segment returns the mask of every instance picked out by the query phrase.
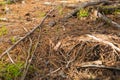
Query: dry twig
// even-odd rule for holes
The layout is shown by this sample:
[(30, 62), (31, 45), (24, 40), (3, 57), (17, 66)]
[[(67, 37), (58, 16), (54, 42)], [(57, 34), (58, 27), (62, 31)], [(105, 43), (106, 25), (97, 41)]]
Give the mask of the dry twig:
[(40, 78), (42, 79), (46, 77), (59, 71), (60, 69), (61, 71), (61, 67), (59, 68), (58, 68), (55, 70), (49, 73), (42, 77)]
[[(27, 60), (26, 60), (25, 69), (23, 70), (23, 74), (21, 78), (21, 80), (24, 80), (26, 76), (27, 73), (33, 58), (36, 50), (37, 48), (38, 47), (39, 41), (40, 40), (40, 34), (38, 38), (38, 42), (36, 43), (34, 51), (32, 52), (31, 58), (28, 56)], [(30, 58), (30, 59), (29, 59)]]
[(7, 54), (10, 60), (14, 65), (15, 63), (11, 57), (8, 51)]
[(113, 50), (115, 49), (116, 50), (119, 52), (120, 52), (120, 48), (119, 48), (112, 43), (108, 41), (103, 41), (105, 40), (101, 39), (89, 34), (87, 34), (87, 36), (99, 42), (101, 42), (110, 46), (114, 49)]
[(97, 14), (99, 18), (103, 19), (106, 23), (110, 24), (118, 28), (119, 29), (120, 29), (120, 25), (117, 23), (111, 20), (104, 15), (102, 15), (102, 14), (98, 12)]
[(50, 10), (43, 19), (40, 24), (33, 29), (23, 37), (19, 40), (13, 45), (10, 47), (4, 52), (0, 55), (0, 60), (6, 53), (7, 55), (7, 51), (8, 52), (11, 50), (22, 41), (29, 36), (37, 29), (42, 26), (43, 23), (48, 16), (52, 11), (54, 11), (55, 8), (54, 8)]
[(111, 46), (111, 47), (115, 53), (119, 56), (120, 56), (116, 51), (120, 52), (120, 48), (116, 46), (112, 43), (108, 41), (104, 41), (104, 40), (96, 37), (92, 35), (87, 34), (87, 36), (99, 42), (101, 42), (110, 46)]
[[(84, 43), (83, 43), (80, 45), (80, 43), (79, 43), (72, 48), (73, 50), (75, 47), (79, 46), (79, 48), (78, 51), (76, 52), (76, 56), (72, 60), (67, 61), (66, 68), (68, 68), (69, 67), (70, 63), (74, 62), (79, 56), (80, 55), (80, 50), (82, 49), (83, 46), (84, 46)], [(79, 45), (80, 45), (80, 46)]]
[[(23, 75), (21, 76), (21, 80), (24, 80), (28, 71), (29, 67), (31, 63), (35, 53), (36, 50), (39, 44), (39, 40), (40, 40), (40, 32), (38, 36), (38, 40), (33, 51), (31, 52), (32, 44), (30, 44), (30, 47), (28, 51), (28, 58), (27, 57), (26, 64), (25, 64), (25, 69), (23, 70)], [(45, 19), (47, 18), (48, 15), (54, 10), (54, 8), (45, 17), (43, 20), (41, 24), (39, 27), (36, 27), (40, 29), (41, 26)], [(30, 58), (30, 53), (32, 53), (31, 58)], [(29, 38), (31, 43), (31, 39)], [(30, 58), (30, 59), (29, 58)]]
[(89, 6), (97, 5), (101, 3), (107, 3), (109, 1), (107, 0), (96, 0), (92, 1), (86, 2), (81, 3), (78, 7), (71, 12), (66, 15), (63, 19), (64, 20), (65, 18), (65, 20), (71, 17), (77, 13), (80, 9), (85, 8)]
[(104, 69), (115, 70), (120, 71), (120, 68), (114, 67), (109, 67), (102, 65), (96, 65), (92, 64), (94, 65), (82, 65), (78, 67), (81, 68), (99, 68)]

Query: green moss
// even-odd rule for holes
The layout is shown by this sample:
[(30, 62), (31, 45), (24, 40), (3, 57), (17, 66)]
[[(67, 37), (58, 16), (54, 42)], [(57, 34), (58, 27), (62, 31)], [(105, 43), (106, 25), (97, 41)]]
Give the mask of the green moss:
[(8, 1), (0, 1), (0, 5), (11, 4), (14, 2), (10, 0), (6, 0)]
[(4, 26), (0, 28), (0, 36), (6, 35), (8, 32), (7, 28)]
[(89, 13), (87, 9), (81, 9), (77, 14), (78, 19), (79, 18), (84, 17), (88, 17), (89, 15)]
[(44, 12), (40, 12), (38, 13), (39, 17), (43, 17), (47, 14)]
[(63, 7), (62, 6), (58, 6), (58, 9), (57, 7), (59, 15), (63, 15)]
[(114, 13), (115, 14), (120, 14), (120, 9), (116, 9)]
[(12, 79), (16, 78), (21, 75), (21, 71), (20, 71), (23, 65), (22, 61), (21, 63), (11, 64), (6, 64), (2, 62), (0, 62), (0, 77), (1, 77), (5, 80), (14, 80)]
[(6, 1), (0, 1), (0, 5), (5, 5), (6, 3)]

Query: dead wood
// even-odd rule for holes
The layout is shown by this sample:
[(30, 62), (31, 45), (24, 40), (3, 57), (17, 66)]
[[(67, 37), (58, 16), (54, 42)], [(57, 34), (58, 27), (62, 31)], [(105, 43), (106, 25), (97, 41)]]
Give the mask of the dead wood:
[(102, 65), (96, 65), (92, 64), (94, 65), (82, 65), (77, 68), (97, 68), (98, 70), (98, 68), (102, 69), (115, 70), (120, 71), (120, 68), (114, 67), (110, 67)]
[(69, 8), (77, 8), (78, 6), (78, 4), (68, 3), (70, 4), (66, 3), (61, 3), (63, 4), (57, 3), (46, 2), (42, 4), (44, 5), (51, 6), (55, 6), (59, 5)]
[(65, 20), (71, 17), (77, 13), (80, 9), (85, 8), (89, 6), (97, 5), (101, 3), (107, 3), (109, 1), (107, 0), (96, 0), (94, 1), (84, 2), (80, 4), (79, 5), (78, 7), (66, 15), (63, 19), (64, 20)]
[(120, 29), (120, 25), (117, 23), (108, 18), (104, 15), (102, 15), (99, 11), (97, 14), (99, 18), (100, 18), (106, 22), (107, 23), (119, 29)]
[[(30, 43), (29, 46), (30, 46), (27, 52), (28, 55), (24, 66), (23, 74), (21, 78), (21, 80), (24, 80), (28, 70), (32, 60), (33, 56), (31, 57), (30, 55), (31, 53), (32, 48), (33, 44), (32, 46), (33, 42), (30, 36), (29, 35), (29, 39)], [(27, 33), (28, 31), (24, 26), (23, 28)], [(35, 46), (36, 48), (38, 47), (36, 46)], [(34, 54), (33, 52), (32, 55)], [(30, 60), (30, 56), (31, 58)], [(39, 33), (39, 35), (40, 35), (40, 34)], [(39, 37), (38, 36), (38, 38), (39, 38)], [(24, 50), (24, 52), (25, 52), (25, 51)]]
[(120, 68), (116, 67), (109, 67), (102, 64), (102, 61), (98, 60), (100, 61), (94, 61), (88, 62), (84, 62), (78, 65), (75, 66), (78, 68), (96, 68), (99, 69), (97, 68), (104, 69), (115, 70), (120, 71)]
[(42, 79), (48, 76), (57, 72), (61, 70), (61, 66), (60, 68), (55, 69), (57, 70), (52, 71), (44, 76), (39, 79)]
[(120, 55), (117, 53), (120, 52), (120, 48), (116, 46), (112, 43), (108, 41), (106, 41), (102, 39), (96, 37), (92, 35), (90, 35), (88, 34), (87, 36), (99, 42), (101, 42), (110, 46), (112, 47), (110, 48), (112, 48), (114, 53), (117, 55), (118, 55), (119, 58)]
[[(115, 4), (113, 5), (104, 5), (106, 6), (100, 5), (98, 6), (99, 10), (99, 12), (102, 12), (106, 14), (113, 14), (115, 11), (120, 10), (120, 4)], [(67, 8), (71, 8), (75, 9), (75, 8), (79, 7), (80, 4), (69, 4), (64, 6)]]
[(120, 10), (120, 4), (116, 4), (112, 5), (102, 6), (99, 6), (99, 12), (101, 12), (105, 14), (112, 14), (119, 10)]
[[(77, 8), (71, 12), (66, 15), (62, 20), (65, 21), (67, 21), (65, 20), (71, 17), (77, 13), (80, 9), (85, 8), (89, 6), (97, 5), (101, 3), (107, 3), (109, 1), (105, 0), (99, 0), (92, 2), (93, 1), (81, 3), (78, 7), (79, 8)], [(120, 25), (117, 23), (111, 20), (105, 16), (100, 13), (97, 13), (97, 16), (102, 19), (106, 22), (118, 28), (120, 28)], [(111, 9), (115, 10), (113, 9), (119, 9), (120, 5), (117, 6), (112, 8), (108, 8)], [(104, 8), (104, 7), (103, 6), (103, 8)], [(100, 7), (100, 9), (101, 9), (101, 8)]]
[(99, 42), (101, 42), (110, 46), (114, 49), (112, 50), (118, 50), (116, 51), (120, 52), (120, 48), (116, 46), (112, 43), (108, 41), (106, 41), (102, 39), (96, 37), (92, 35), (90, 35), (88, 34), (87, 36)]
[[(23, 72), (23, 75), (21, 76), (21, 80), (25, 80), (25, 78), (27, 74), (29, 68), (33, 58), (37, 48), (39, 44), (40, 39), (40, 35), (39, 33), (38, 40), (37, 42), (36, 42), (34, 50), (32, 52), (28, 52), (28, 55), (25, 65)], [(32, 48), (32, 44), (29, 45), (31, 45), (30, 48), (31, 49)], [(30, 54), (30, 53), (32, 53), (31, 57)], [(28, 51), (30, 51), (29, 49)]]
[[(44, 3), (42, 3), (42, 5), (46, 5), (46, 6), (57, 6), (60, 5), (68, 8), (76, 8), (79, 7), (81, 5), (81, 3), (88, 2), (88, 1), (83, 1), (81, 2), (81, 1), (72, 2), (72, 1), (55, 1), (55, 2), (44, 2)], [(107, 6), (109, 5), (109, 6), (113, 6), (111, 7), (112, 8), (112, 7), (116, 7), (116, 5), (119, 5), (120, 1), (115, 1), (113, 2), (113, 1), (109, 1), (109, 2), (107, 2)], [(89, 2), (93, 2), (93, 0), (89, 1)], [(116, 5), (112, 5), (112, 4), (116, 4)], [(103, 4), (105, 4), (103, 3)], [(95, 1), (95, 0), (94, 0)], [(97, 0), (96, 0), (97, 1)]]

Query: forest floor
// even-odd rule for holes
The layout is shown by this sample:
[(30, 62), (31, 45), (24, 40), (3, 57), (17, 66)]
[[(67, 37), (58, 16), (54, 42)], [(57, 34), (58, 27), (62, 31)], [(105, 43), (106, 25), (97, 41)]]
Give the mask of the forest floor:
[[(32, 61), (27, 72), (25, 80), (120, 80), (120, 52), (114, 49), (109, 43), (110, 43), (116, 46), (114, 47), (120, 48), (120, 29), (108, 24), (103, 21), (99, 19), (94, 18), (94, 16), (91, 12), (87, 17), (80, 18), (76, 16), (74, 16), (66, 21), (65, 22), (59, 21), (62, 18), (68, 13), (74, 9), (64, 7), (62, 6), (57, 6), (57, 8), (47, 17), (42, 26), (39, 35), (37, 30), (29, 37), (33, 40), (32, 47), (33, 48), (35, 47), (36, 37), (37, 39), (40, 34), (40, 38), (39, 45), (34, 54), (34, 58), (31, 54), (25, 52), (31, 48), (31, 44), (29, 38), (25, 39), (12, 50), (10, 51), (10, 55), (13, 60), (16, 64), (20, 62), (21, 62), (25, 63), (27, 58), (28, 60), (32, 57)], [(42, 4), (47, 1), (48, 1), (52, 3), (56, 0), (30, 0), (25, 2), (20, 2), (7, 5), (0, 5), (0, 54), (1, 54), (11, 46), (15, 44), (18, 40), (22, 38), (30, 31), (35, 27), (39, 25), (42, 20), (45, 16), (54, 6), (50, 6)], [(119, 24), (120, 24), (120, 13), (118, 14), (112, 14), (106, 15), (106, 16)], [(7, 55), (6, 55), (2, 57), (0, 64), (2, 65), (3, 63), (10, 64), (11, 62)], [(11, 73), (8, 72), (9, 76), (6, 74), (4, 74), (11, 78), (16, 77)], [(0, 76), (1, 80), (8, 79), (6, 78), (0, 74)], [(54, 26), (49, 26), (53, 23), (51, 22), (56, 22)], [(59, 4), (58, 0), (55, 2)], [(92, 68), (88, 66), (93, 66)], [(17, 80), (18, 78), (14, 79)]]

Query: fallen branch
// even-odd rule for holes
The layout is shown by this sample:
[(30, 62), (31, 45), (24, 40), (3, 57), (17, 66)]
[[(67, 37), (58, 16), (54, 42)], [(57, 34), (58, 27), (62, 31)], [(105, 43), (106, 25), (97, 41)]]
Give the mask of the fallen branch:
[(120, 29), (120, 25), (117, 23), (108, 18), (104, 15), (102, 15), (102, 14), (98, 12), (97, 14), (99, 18), (100, 18), (105, 21), (105, 22), (114, 26), (118, 28), (119, 29)]
[[(70, 53), (67, 54), (68, 56), (67, 56), (67, 59), (70, 56), (71, 50), (75, 49), (75, 47), (78, 47), (79, 46), (79, 48), (78, 51), (76, 52), (76, 56), (72, 60), (67, 61), (66, 68), (68, 68), (71, 63), (75, 61), (80, 56), (81, 53), (80, 52), (82, 48), (84, 46), (84, 43), (82, 43), (80, 44), (79, 42), (77, 45), (74, 46), (70, 51)], [(80, 46), (79, 45), (80, 45)]]
[(59, 5), (69, 8), (76, 8), (80, 5), (76, 4), (70, 3), (54, 3), (50, 2), (46, 2), (42, 4), (44, 5), (51, 6), (55, 6)]
[(112, 14), (117, 11), (120, 10), (120, 4), (112, 4), (114, 5), (101, 6), (99, 6), (99, 12), (103, 12), (105, 14)]
[[(118, 1), (116, 1), (112, 2), (114, 1), (109, 1), (109, 5), (105, 6), (99, 6), (99, 11), (101, 12), (105, 12), (105, 14), (107, 9), (107, 14), (109, 14), (114, 13), (116, 9), (120, 9), (120, 2)], [(75, 3), (70, 3), (67, 1), (63, 2), (56, 2), (58, 3), (54, 2), (55, 3), (51, 2), (45, 2), (41, 4), (49, 6), (55, 6), (60, 5), (67, 8), (72, 8), (73, 9), (78, 8), (81, 4), (79, 1)], [(84, 0), (83, 2), (85, 2)]]
[[(28, 55), (26, 61), (24, 65), (23, 76), (22, 74), (21, 80), (24, 80), (28, 70), (32, 60), (29, 60), (33, 58), (33, 57), (30, 58), (31, 51), (33, 46), (32, 44), (33, 44), (32, 40), (29, 35), (29, 40), (30, 42), (28, 51), (26, 52)], [(28, 31), (24, 26), (23, 28), (27, 33)], [(32, 54), (34, 54), (33, 52)], [(24, 52), (25, 52), (25, 51), (24, 50)]]
[(7, 54), (10, 60), (14, 65), (15, 63), (8, 52), (7, 53)]
[(119, 52), (120, 52), (120, 48), (119, 48), (112, 43), (108, 41), (104, 41), (104, 40), (96, 37), (92, 35), (87, 34), (87, 36), (99, 42), (101, 42), (110, 46), (114, 49), (118, 51)]
[(61, 71), (61, 67), (51, 72), (40, 78), (41, 79), (45, 78), (46, 77), (59, 71), (60, 69)]
[[(23, 70), (23, 75), (21, 76), (21, 80), (24, 80), (28, 71), (29, 68), (34, 56), (36, 50), (39, 44), (40, 38), (40, 34), (39, 32), (38, 40), (35, 45), (35, 47), (33, 51), (33, 52), (29, 50), (28, 51), (28, 56), (24, 67), (26, 68)], [(32, 48), (32, 44), (30, 44), (30, 50)], [(31, 57), (30, 58), (30, 53), (32, 53)], [(31, 43), (32, 43), (32, 42), (31, 41)]]
[(80, 4), (79, 5), (78, 7), (71, 12), (66, 15), (63, 19), (64, 20), (65, 20), (71, 17), (77, 13), (80, 9), (85, 8), (89, 6), (97, 5), (101, 3), (107, 3), (109, 1), (107, 0), (93, 0), (95, 1), (84, 2)]
[(23, 37), (19, 40), (13, 45), (0, 55), (0, 59), (7, 53), (11, 50), (22, 41), (30, 35), (37, 29), (42, 26), (43, 23), (48, 16), (52, 11), (54, 11), (55, 8), (54, 8), (50, 10), (43, 19), (40, 24), (33, 29)]
[(114, 67), (109, 67), (102, 65), (96, 65), (92, 64), (94, 65), (82, 65), (78, 67), (78, 66), (76, 67), (81, 68), (100, 68), (104, 69), (115, 70), (120, 71), (120, 68)]
[[(21, 80), (24, 80), (28, 71), (29, 68), (33, 58), (36, 50), (38, 46), (39, 42), (37, 42), (36, 46), (35, 44), (35, 49), (33, 53), (32, 54), (31, 58), (29, 57), (28, 56), (27, 61), (25, 65), (25, 69), (23, 70), (23, 74), (21, 78)], [(30, 58), (30, 59), (29, 60), (29, 58)]]

